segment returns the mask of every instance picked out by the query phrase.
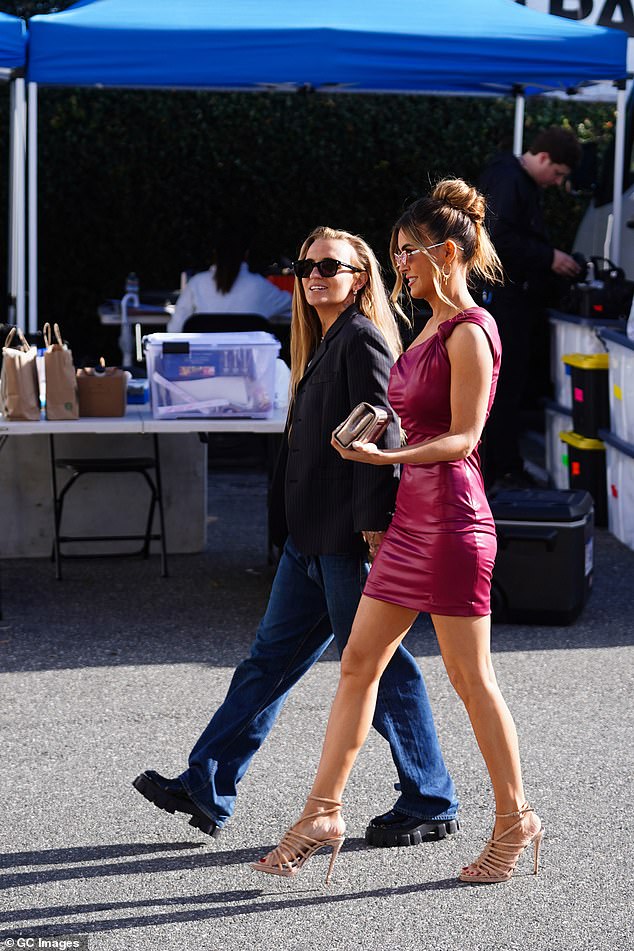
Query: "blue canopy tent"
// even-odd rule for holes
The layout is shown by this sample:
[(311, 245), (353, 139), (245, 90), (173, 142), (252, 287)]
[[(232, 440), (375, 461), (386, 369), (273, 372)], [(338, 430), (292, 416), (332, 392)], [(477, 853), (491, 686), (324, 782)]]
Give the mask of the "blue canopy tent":
[(24, 325), (25, 248), (26, 224), (24, 215), (26, 135), (26, 115), (23, 71), (25, 66), (26, 48), (26, 24), (20, 18), (0, 13), (0, 80), (11, 80), (11, 117), (9, 181), (11, 215), (9, 223), (8, 258), (8, 284), (10, 297), (22, 301), (21, 325)]
[(0, 13), (0, 67), (3, 72), (10, 70), (23, 68), (25, 64), (26, 32), (26, 25), (24, 21), (8, 14)]
[(507, 93), (520, 83), (530, 92), (568, 88), (592, 81), (624, 77), (626, 37), (619, 32), (582, 25), (571, 20), (549, 17), (506, 0), (446, 0), (441, 4), (410, 1), (405, 14), (383, 0), (233, 0), (229, 3), (206, 0), (83, 0), (64, 12), (30, 19), (29, 82), (82, 85), (198, 87), (245, 90), (274, 86), (336, 87), (356, 92)]
[[(258, 0), (108, 0), (82, 0), (64, 12), (33, 17), (29, 22), (29, 50), (27, 76), (29, 84), (88, 85), (131, 87), (201, 88), (244, 91), (289, 90), (309, 87), (328, 92), (374, 92), (476, 95), (533, 94), (577, 88), (595, 81), (624, 80), (626, 73), (626, 34), (544, 15), (507, 0), (446, 0), (441, 4), (410, 1), (405, 14), (382, 0)], [(35, 188), (30, 175), (29, 228), (35, 230)], [(37, 323), (35, 290), (31, 285), (29, 325)]]

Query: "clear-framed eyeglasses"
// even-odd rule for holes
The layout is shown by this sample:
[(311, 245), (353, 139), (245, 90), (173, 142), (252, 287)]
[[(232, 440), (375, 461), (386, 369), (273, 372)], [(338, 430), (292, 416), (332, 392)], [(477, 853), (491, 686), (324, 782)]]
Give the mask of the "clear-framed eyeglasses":
[[(408, 264), (411, 257), (412, 256), (424, 250), (428, 251), (444, 245), (447, 242), (443, 241), (430, 245), (432, 246), (423, 246), (423, 248), (417, 248), (405, 250), (393, 254), (395, 263), (397, 267), (404, 267)], [(461, 246), (455, 245), (460, 250), (464, 250)]]

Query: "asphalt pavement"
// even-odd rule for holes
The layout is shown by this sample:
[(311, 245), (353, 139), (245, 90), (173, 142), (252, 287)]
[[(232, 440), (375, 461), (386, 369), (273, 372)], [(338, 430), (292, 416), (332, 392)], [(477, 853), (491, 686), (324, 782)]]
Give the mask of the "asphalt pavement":
[(329, 888), (323, 885), (327, 859), (319, 855), (295, 881), (256, 874), (247, 864), (268, 850), (296, 816), (315, 767), (338, 667), (332, 648), (294, 690), (271, 735), (242, 781), (236, 815), (217, 841), (147, 803), (130, 785), (145, 767), (173, 776), (185, 768), (187, 753), (226, 691), (234, 665), (244, 656), (265, 605), (273, 570), (267, 563), (265, 525), (266, 483), (261, 471), (218, 471), (210, 475), (208, 547), (203, 555), (170, 557), (170, 578), (160, 579), (159, 560), (96, 559), (67, 562), (61, 583), (48, 560), (2, 561), (0, 567), (4, 618), (0, 622), (0, 702), (4, 755), (0, 784), (3, 818), (0, 851), (0, 946), (119, 949), (345, 951), (629, 951), (632, 947), (632, 619), (634, 604), (634, 554), (603, 529), (596, 532), (594, 591), (581, 617), (571, 626), (499, 625), (494, 628), (495, 669), (519, 729), (527, 793), (547, 828), (538, 878), (526, 854), (510, 884), (467, 886), (455, 880), (459, 868), (478, 854), (491, 829), (493, 806), (488, 780), (463, 707), (449, 685), (428, 619), (422, 616), (407, 639), (426, 676), (444, 752), (461, 795), (461, 832), (444, 840), (401, 849), (370, 849), (362, 839), (368, 818), (393, 804), (395, 773), (385, 743), (373, 733), (356, 764), (346, 795), (347, 838)]

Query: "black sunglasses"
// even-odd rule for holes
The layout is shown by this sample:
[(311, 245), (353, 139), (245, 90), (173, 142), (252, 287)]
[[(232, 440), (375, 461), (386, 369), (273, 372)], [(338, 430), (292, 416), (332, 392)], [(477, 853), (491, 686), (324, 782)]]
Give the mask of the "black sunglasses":
[(363, 269), (359, 268), (347, 263), (328, 257), (318, 261), (308, 258), (297, 261), (292, 264), (293, 270), (295, 274), (298, 278), (308, 278), (316, 266), (321, 277), (328, 278), (334, 277), (337, 273), (340, 267), (346, 268), (353, 272), (363, 272)]

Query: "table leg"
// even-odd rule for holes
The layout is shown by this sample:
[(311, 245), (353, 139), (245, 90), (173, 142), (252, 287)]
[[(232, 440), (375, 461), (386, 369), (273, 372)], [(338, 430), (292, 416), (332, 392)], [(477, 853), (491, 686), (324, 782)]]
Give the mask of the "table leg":
[(159, 443), (159, 437), (157, 433), (153, 434), (155, 462), (156, 486), (157, 484), (159, 518), (160, 528), (161, 560), (161, 573), (162, 577), (168, 577), (167, 562), (164, 515), (161, 474)]
[(54, 434), (49, 434), (49, 450), (51, 473), (51, 479), (54, 522), (53, 554), (55, 562), (56, 579), (61, 581), (61, 563), (59, 538), (60, 518), (60, 501), (58, 500), (56, 470), (56, 464), (54, 441)]

